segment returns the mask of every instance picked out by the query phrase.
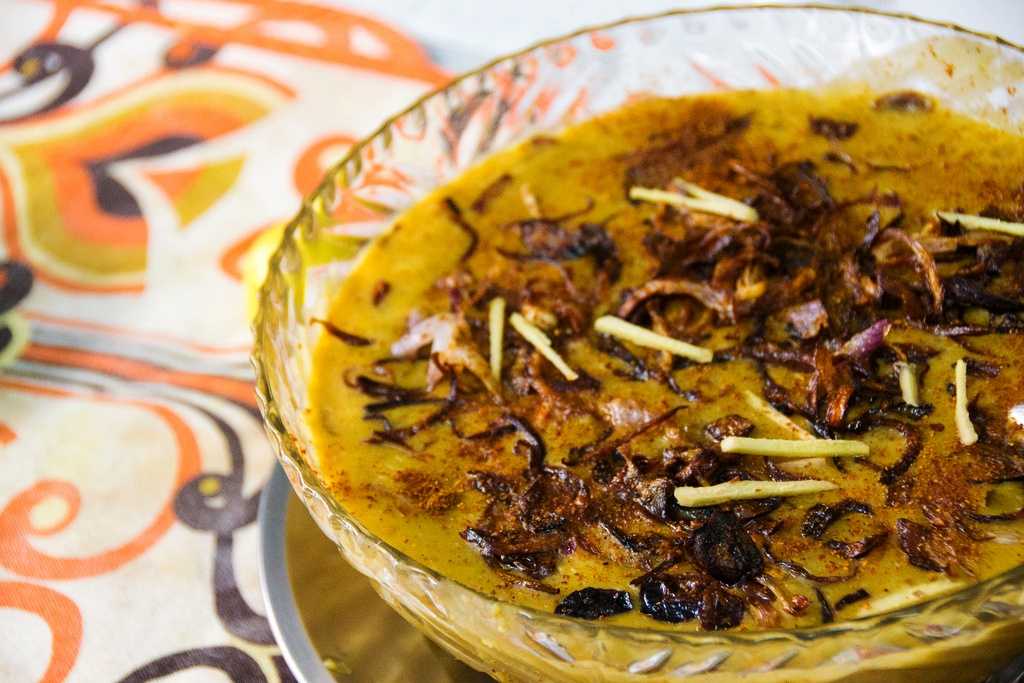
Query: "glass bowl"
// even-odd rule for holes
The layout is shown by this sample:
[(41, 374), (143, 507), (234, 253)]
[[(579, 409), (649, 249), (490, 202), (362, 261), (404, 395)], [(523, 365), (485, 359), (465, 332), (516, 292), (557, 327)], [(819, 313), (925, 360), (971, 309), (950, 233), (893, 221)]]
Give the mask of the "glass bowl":
[(645, 94), (672, 96), (728, 89), (807, 88), (849, 82), (884, 91), (910, 88), (931, 94), (948, 107), (1017, 134), (1024, 134), (1024, 49), (997, 38), (929, 21), (868, 10), (788, 5), (727, 7), (679, 11), (581, 30), (494, 61), (412, 104), (350, 150), (301, 207), (272, 259), (254, 328), (259, 401), (269, 433), (290, 481), (321, 528), (355, 568), (369, 577), (382, 597), (415, 626), (470, 665), (506, 681), (734, 680), (741, 672), (748, 681), (899, 681), (927, 675), (931, 681), (978, 681), (1024, 647), (1024, 566), (958, 592), (891, 613), (806, 629), (723, 633), (683, 633), (619, 627), (575, 620), (503, 603), (436, 574), (367, 532), (329, 493), (321, 475), (305, 416), (312, 351), (321, 331), (308, 320), (324, 314), (331, 297), (365, 245), (407, 207), (495, 150), (612, 109)]

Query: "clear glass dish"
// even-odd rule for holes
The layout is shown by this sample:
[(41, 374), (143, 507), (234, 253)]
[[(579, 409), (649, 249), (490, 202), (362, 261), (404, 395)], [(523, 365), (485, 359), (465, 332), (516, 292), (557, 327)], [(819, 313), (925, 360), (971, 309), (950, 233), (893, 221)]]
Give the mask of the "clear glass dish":
[(500, 602), (438, 575), (369, 534), (329, 493), (320, 475), (305, 414), (311, 355), (320, 328), (307, 322), (322, 313), (364, 245), (409, 205), (490, 153), (537, 133), (553, 130), (615, 108), (640, 94), (679, 95), (726, 89), (811, 88), (842, 82), (863, 83), (880, 92), (910, 88), (931, 94), (948, 107), (1018, 134), (1024, 134), (1024, 48), (951, 25), (865, 10), (793, 5), (710, 8), (627, 20), (554, 39), (493, 62), (428, 95), (386, 122), (335, 166), (289, 226), (269, 269), (254, 330), (259, 399), (270, 435), (290, 481), (322, 529), (355, 568), (370, 577), (381, 596), (424, 633), (474, 667), (508, 681), (733, 680), (741, 672), (748, 681), (909, 681), (924, 674), (932, 681), (978, 681), (1024, 648), (1024, 566), (947, 596), (890, 613), (808, 629), (733, 633), (682, 633), (617, 627), (569, 619)]

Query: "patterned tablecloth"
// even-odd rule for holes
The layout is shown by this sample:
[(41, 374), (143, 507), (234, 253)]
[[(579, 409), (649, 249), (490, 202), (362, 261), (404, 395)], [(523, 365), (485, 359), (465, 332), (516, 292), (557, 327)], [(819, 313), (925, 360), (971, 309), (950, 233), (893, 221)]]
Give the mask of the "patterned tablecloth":
[(0, 4), (0, 263), (0, 363), (16, 345), (26, 320), (32, 333), (18, 360), (0, 372), (0, 681), (144, 681), (183, 671), (175, 680), (209, 680), (214, 669), (238, 681), (293, 680), (273, 642), (258, 590), (254, 520), (258, 495), (273, 462), (256, 410), (247, 355), (250, 338), (241, 281), (242, 255), (261, 229), (287, 218), (345, 146), (427, 87), (445, 79), (415, 43), (380, 23), (344, 11), (279, 0), (4, 0)]

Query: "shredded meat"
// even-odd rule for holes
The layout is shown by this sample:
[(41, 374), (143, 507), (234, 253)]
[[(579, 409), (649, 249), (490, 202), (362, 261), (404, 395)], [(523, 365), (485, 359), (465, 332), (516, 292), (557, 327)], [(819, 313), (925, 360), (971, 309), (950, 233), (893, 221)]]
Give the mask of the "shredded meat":
[(500, 389), (492, 376), (487, 362), (473, 344), (464, 320), (454, 314), (442, 313), (422, 320), (411, 327), (408, 332), (391, 346), (391, 355), (398, 357), (410, 357), (426, 345), (430, 344), (431, 361), (427, 378), (428, 387), (433, 388), (444, 376), (446, 368), (462, 369), (474, 375), (494, 397), (500, 398)]
[(787, 308), (783, 313), (783, 317), (795, 337), (802, 339), (811, 339), (817, 336), (828, 324), (828, 316), (827, 312), (819, 299), (815, 299), (804, 303)]
[(888, 228), (881, 234), (880, 239), (889, 238), (901, 242), (909, 248), (915, 260), (917, 270), (924, 278), (931, 296), (933, 312), (937, 313), (941, 312), (944, 298), (942, 282), (934, 259), (930, 253), (922, 246), (920, 242), (902, 230), (895, 228)]
[(619, 398), (611, 398), (600, 403), (598, 408), (606, 423), (615, 429), (633, 429), (651, 420), (654, 416), (645, 405), (633, 399)]
[(678, 296), (683, 295), (692, 297), (709, 308), (716, 311), (725, 319), (730, 321), (734, 319), (733, 301), (731, 293), (716, 290), (703, 284), (681, 279), (661, 279), (651, 281), (630, 292), (618, 310), (617, 315), (622, 318), (629, 318), (640, 305), (652, 297)]

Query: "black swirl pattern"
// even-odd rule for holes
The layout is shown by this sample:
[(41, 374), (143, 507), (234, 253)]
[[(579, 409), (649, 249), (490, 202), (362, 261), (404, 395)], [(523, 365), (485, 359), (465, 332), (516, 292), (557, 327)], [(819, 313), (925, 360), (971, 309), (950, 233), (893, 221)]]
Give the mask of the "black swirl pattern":
[(33, 277), (30, 267), (15, 261), (0, 262), (0, 355), (14, 340), (14, 334), (8, 321), (3, 318), (26, 298), (32, 289)]

